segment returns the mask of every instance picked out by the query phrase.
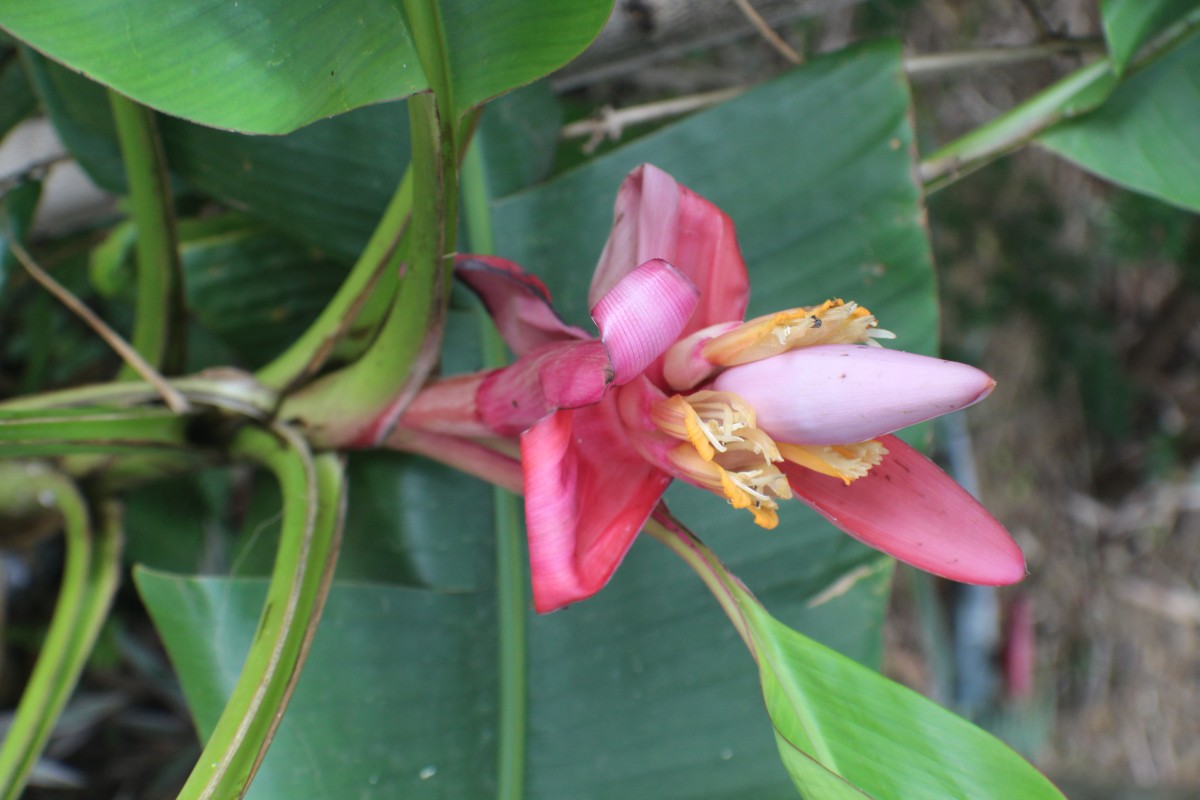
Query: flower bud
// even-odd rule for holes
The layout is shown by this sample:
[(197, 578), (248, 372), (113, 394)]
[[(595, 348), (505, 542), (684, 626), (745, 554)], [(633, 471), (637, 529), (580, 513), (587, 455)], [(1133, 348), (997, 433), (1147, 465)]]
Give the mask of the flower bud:
[(825, 345), (790, 350), (777, 356), (727, 369), (715, 379), (714, 389), (739, 395), (756, 411), (758, 425), (776, 441), (807, 445), (830, 445), (865, 441), (970, 405), (988, 395), (995, 385), (989, 375), (969, 365), (888, 349), (855, 345)]

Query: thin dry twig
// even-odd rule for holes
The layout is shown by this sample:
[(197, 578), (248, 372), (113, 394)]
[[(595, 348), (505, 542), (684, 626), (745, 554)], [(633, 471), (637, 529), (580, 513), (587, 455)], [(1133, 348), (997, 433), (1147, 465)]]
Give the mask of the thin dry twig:
[(565, 126), (559, 134), (562, 139), (590, 137), (584, 147), (584, 151), (591, 153), (606, 137), (617, 141), (628, 126), (681, 115), (718, 104), (745, 92), (749, 88), (736, 87), (618, 109), (606, 107), (601, 110), (599, 119), (590, 119), (578, 121)]
[[(68, 289), (57, 281), (43, 268), (34, 259), (12, 233), (7, 224), (7, 219), (1, 219), (9, 249), (34, 279), (59, 301), (82, 320), (149, 384), (158, 392), (167, 406), (173, 411), (180, 414), (190, 412), (191, 406), (185, 397), (175, 388), (123, 338)], [(6, 204), (0, 200), (0, 212), (6, 211)]]
[[(679, 116), (719, 104), (748, 91), (752, 86), (729, 88), (616, 109), (607, 106), (600, 110), (598, 118), (577, 121), (565, 126), (560, 133), (560, 139), (588, 138), (583, 147), (584, 153), (592, 153), (605, 139), (618, 140), (628, 126)], [(1100, 40), (1059, 41), (1027, 46), (985, 48), (910, 56), (904, 59), (904, 71), (911, 76), (924, 75), (964, 69), (988, 67), (1052, 57), (1066, 53), (1082, 53), (1103, 48)]]
[(792, 64), (800, 64), (804, 62), (804, 58), (791, 47), (771, 28), (758, 12), (754, 9), (749, 0), (734, 0), (735, 3), (764, 39), (779, 53)]

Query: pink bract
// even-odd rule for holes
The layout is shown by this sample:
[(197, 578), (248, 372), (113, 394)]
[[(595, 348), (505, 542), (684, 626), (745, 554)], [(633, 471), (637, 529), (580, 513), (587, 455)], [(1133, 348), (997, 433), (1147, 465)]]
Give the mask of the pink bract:
[[(736, 432), (755, 425), (752, 410), (742, 427), (706, 433), (720, 452), (715, 456), (693, 421), (684, 433), (663, 429), (663, 405), (678, 400), (682, 415), (690, 408), (678, 392), (698, 391), (701, 405), (709, 400), (758, 407), (758, 428), (797, 455), (775, 471), (774, 498), (798, 497), (855, 538), (922, 569), (960, 581), (990, 584), (1010, 583), (1024, 576), (1024, 557), (1002, 526), (934, 464), (888, 432), (970, 404), (990, 392), (991, 378), (969, 366), (856, 344), (823, 344), (727, 362), (706, 360), (705, 342), (739, 327), (747, 307), (749, 284), (729, 216), (655, 167), (644, 165), (629, 174), (618, 191), (613, 228), (594, 274), (589, 297), (598, 337), (560, 322), (540, 281), (500, 258), (461, 258), (458, 275), (479, 294), (519, 360), (505, 369), (429, 387), (430, 400), (416, 402), (402, 424), (436, 426), (438, 406), (470, 392), (469, 412), (443, 410), (468, 437), (483, 430), (519, 439), (535, 608), (543, 613), (589, 597), (608, 581), (675, 476), (713, 490), (703, 453), (689, 460), (677, 454), (693, 444), (711, 460), (727, 458), (722, 441), (746, 442)], [(873, 458), (857, 473), (831, 477), (803, 466), (824, 453), (833, 460), (865, 453)], [(875, 319), (854, 305), (833, 301), (821, 307), (863, 329)], [(724, 492), (740, 508), (762, 494), (750, 486)], [(725, 465), (720, 480), (756, 475)], [(769, 334), (754, 340), (753, 348), (771, 347)], [(671, 369), (664, 373), (664, 356), (675, 345)], [(780, 318), (804, 323), (807, 311)], [(683, 376), (679, 387), (669, 384), (666, 374)], [(774, 322), (752, 325), (756, 337)]]

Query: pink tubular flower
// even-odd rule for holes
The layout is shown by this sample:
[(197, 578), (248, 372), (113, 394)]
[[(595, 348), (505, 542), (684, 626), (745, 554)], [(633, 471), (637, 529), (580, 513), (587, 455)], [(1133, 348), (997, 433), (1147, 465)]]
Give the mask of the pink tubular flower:
[(493, 258), (462, 259), (458, 275), (479, 294), (519, 360), (507, 368), (433, 385), (414, 403), (400, 425), (460, 437), (519, 436), (535, 607), (543, 613), (590, 596), (607, 582), (674, 477), (711, 491), (750, 513), (761, 527), (777, 526), (779, 501), (796, 496), (855, 538), (919, 568), (960, 581), (987, 584), (1013, 583), (1025, 575), (1023, 556), (1001, 525), (938, 468), (890, 432), (982, 400), (995, 385), (986, 374), (966, 365), (880, 348), (875, 339), (891, 337), (865, 308), (836, 299), (743, 322), (750, 287), (731, 221), (722, 211), (647, 164), (629, 174), (617, 195), (614, 226), (593, 278), (589, 297), (599, 338), (562, 323), (551, 308), (544, 285), (509, 262)]

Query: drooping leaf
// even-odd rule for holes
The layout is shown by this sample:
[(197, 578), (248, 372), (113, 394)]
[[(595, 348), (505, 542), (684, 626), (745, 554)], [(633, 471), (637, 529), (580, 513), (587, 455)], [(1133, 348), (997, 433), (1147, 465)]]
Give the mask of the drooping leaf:
[[(871, 797), (880, 800), (899, 800), (912, 797), (953, 797), (965, 800), (1002, 800), (1009, 798), (1062, 800), (1063, 796), (1041, 773), (1003, 742), (920, 695), (835, 652), (776, 621), (740, 584), (726, 576), (725, 584), (746, 621), (757, 656), (765, 700), (772, 719), (783, 760), (801, 793), (807, 797)], [(832, 771), (845, 780), (844, 784), (830, 777)]]
[(1189, 209), (1200, 211), (1200, 149), (1197, 145), (1197, 132), (1200, 128), (1200, 34), (1195, 34), (1144, 68), (1129, 76), (1097, 110), (1049, 129), (1038, 138), (1039, 143), (1085, 169), (1115, 183)]
[(1195, 0), (1103, 0), (1101, 4), (1102, 22), (1115, 68), (1119, 72), (1123, 71), (1143, 44), (1188, 14), (1200, 10), (1200, 4)]
[[(166, 0), (85, 0), (48, 6), (35, 0), (12, 0), (0, 6), (0, 26), (53, 59), (152, 108), (213, 127), (259, 133), (286, 133), (320, 119), (367, 105), (395, 99), (429, 88), (400, 4), (386, 0), (352, 0), (331, 4), (315, 0)], [(544, 75), (575, 57), (600, 30), (611, 8), (611, 0), (508, 0), (502, 3), (484, 3), (479, 0), (444, 0), (440, 3), (457, 108), (465, 109)]]

